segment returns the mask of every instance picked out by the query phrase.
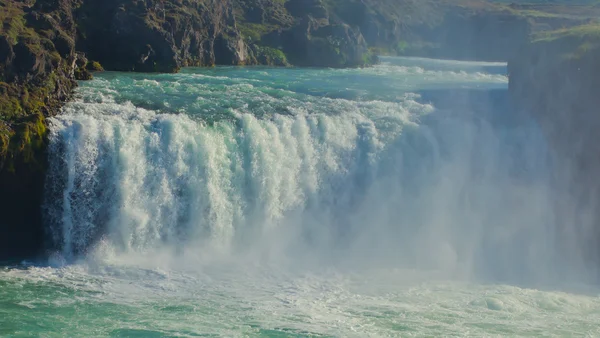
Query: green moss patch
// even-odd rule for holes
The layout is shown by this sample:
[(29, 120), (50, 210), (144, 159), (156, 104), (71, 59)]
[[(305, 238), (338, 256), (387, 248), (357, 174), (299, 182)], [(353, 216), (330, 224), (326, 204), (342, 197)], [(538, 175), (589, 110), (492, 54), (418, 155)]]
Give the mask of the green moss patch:
[(547, 32), (540, 33), (535, 36), (532, 43), (531, 48), (545, 50), (547, 54), (554, 54), (558, 56), (563, 60), (578, 60), (588, 56), (595, 55), (597, 50), (600, 49), (600, 25), (595, 24), (584, 25)]
[(548, 42), (557, 40), (565, 38), (574, 38), (582, 40), (600, 40), (600, 24), (587, 24), (589, 25), (584, 25), (545, 32), (538, 33), (534, 38), (534, 42)]
[(86, 68), (88, 70), (92, 72), (100, 72), (104, 71), (104, 69), (100, 63), (96, 61), (91, 61), (87, 63)]
[(270, 47), (260, 46), (256, 46), (257, 55), (257, 59), (259, 63), (267, 65), (280, 66), (288, 66), (290, 65), (284, 52), (278, 49)]

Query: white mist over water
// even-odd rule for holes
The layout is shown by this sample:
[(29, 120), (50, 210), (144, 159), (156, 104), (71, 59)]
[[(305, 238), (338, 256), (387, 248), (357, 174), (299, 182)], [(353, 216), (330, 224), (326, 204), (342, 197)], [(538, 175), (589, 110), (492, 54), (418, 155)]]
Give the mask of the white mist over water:
[(578, 244), (585, 233), (569, 230), (555, 215), (556, 196), (546, 142), (533, 121), (508, 113), (502, 93), (507, 84), (504, 65), (384, 57), (384, 64), (373, 68), (347, 70), (242, 68), (188, 69), (182, 73), (161, 75), (105, 73), (79, 87), (76, 99), (51, 121), (51, 150), (45, 216), (56, 250), (49, 267), (29, 266), (0, 270), (0, 333), (34, 335), (47, 331), (63, 337), (77, 332), (83, 336), (180, 336), (349, 337), (444, 336), (563, 336), (600, 334), (600, 298), (526, 289), (501, 284), (555, 288), (587, 281), (595, 273)]

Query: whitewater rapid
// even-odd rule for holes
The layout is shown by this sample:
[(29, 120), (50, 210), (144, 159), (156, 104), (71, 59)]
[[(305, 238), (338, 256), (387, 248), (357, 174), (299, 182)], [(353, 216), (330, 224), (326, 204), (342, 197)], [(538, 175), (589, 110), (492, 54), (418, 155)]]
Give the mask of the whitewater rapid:
[(58, 268), (31, 267), (27, 269), (0, 270), (0, 300), (0, 334), (97, 337), (195, 337), (204, 335), (226, 337), (398, 337), (410, 336), (479, 337), (485, 336), (538, 337), (595, 336), (599, 335), (600, 297), (529, 289), (500, 285), (480, 285), (445, 281), (432, 276), (423, 276), (402, 270), (372, 271), (368, 274), (343, 273), (330, 271), (293, 271), (264, 267), (231, 265), (209, 266), (185, 264), (164, 266), (157, 262), (147, 266), (121, 264), (81, 264)]
[[(513, 117), (495, 108), (487, 94), (506, 86), (505, 65), (390, 58), (378, 67), (357, 70), (220, 68), (159, 75), (106, 73), (80, 87), (76, 101), (67, 105), (61, 115), (51, 119), (50, 158), (45, 214), (57, 253), (68, 262), (101, 249), (127, 254), (166, 251), (176, 254), (252, 256), (260, 260), (290, 260), (298, 264), (320, 263), (387, 266), (446, 270), (451, 274), (520, 281), (566, 278), (585, 269), (576, 247), (566, 255), (553, 244), (559, 234), (552, 213), (552, 197), (545, 143), (534, 122)], [(476, 99), (456, 96), (435, 108), (436, 92), (449, 92), (460, 88)]]
[(259, 337), (536, 336), (600, 336), (600, 302), (597, 288), (589, 284), (596, 272), (593, 262), (586, 261), (580, 242), (586, 236), (585, 224), (565, 223), (555, 215), (556, 200), (569, 207), (568, 197), (556, 193), (547, 144), (536, 122), (511, 111), (506, 95), (506, 64), (384, 57), (381, 65), (359, 70), (221, 67), (210, 69), (184, 69), (180, 74), (151, 74), (99, 73), (94, 80), (80, 83), (75, 100), (64, 107), (62, 114), (50, 119), (49, 167), (43, 213), (48, 233), (48, 261), (24, 263), (0, 269), (0, 335), (22, 335), (148, 337), (196, 336)]
[(142, 250), (161, 245), (185, 245), (185, 241), (207, 242), (206, 245), (229, 246), (239, 232), (245, 236), (293, 225), (284, 220), (289, 213), (306, 213), (309, 208), (321, 209), (322, 203), (330, 203), (335, 194), (343, 194), (342, 180), (376, 164), (376, 157), (383, 149), (384, 143), (398, 135), (404, 127), (433, 109), (430, 105), (418, 103), (408, 97), (397, 103), (375, 101), (356, 103), (341, 99), (322, 99), (331, 110), (327, 113), (313, 113), (309, 104), (290, 98), (288, 114), (259, 117), (239, 109), (229, 109), (227, 119), (207, 122), (201, 116), (160, 113), (137, 107), (130, 103), (115, 103), (111, 97), (102, 97), (99, 103), (84, 101), (68, 105), (64, 114), (52, 121), (51, 155), (50, 193), (60, 192), (60, 198), (47, 208), (51, 223), (58, 225), (56, 230), (64, 253), (70, 255), (83, 252), (104, 234), (122, 250)]

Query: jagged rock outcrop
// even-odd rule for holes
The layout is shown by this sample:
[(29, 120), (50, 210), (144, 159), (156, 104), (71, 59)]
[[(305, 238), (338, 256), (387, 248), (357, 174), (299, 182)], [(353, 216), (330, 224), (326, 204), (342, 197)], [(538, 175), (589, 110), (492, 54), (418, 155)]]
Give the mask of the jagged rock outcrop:
[(304, 66), (310, 66), (333, 67), (337, 68), (344, 67), (352, 67), (368, 65), (374, 63), (366, 42), (360, 32), (346, 24), (341, 23), (337, 24), (332, 24), (311, 18), (308, 18), (303, 21), (291, 29), (282, 33), (280, 38), (282, 47), (293, 64)]
[(401, 41), (406, 39), (410, 31), (409, 26), (419, 24), (424, 20), (431, 22), (436, 22), (437, 11), (430, 5), (428, 1), (406, 0), (402, 1), (388, 0), (349, 0), (342, 2), (332, 2), (330, 6), (330, 11), (335, 19), (348, 24), (359, 29), (370, 47), (375, 47), (379, 49), (386, 50), (393, 48)]
[(85, 1), (75, 12), (78, 26), (78, 49), (86, 52), (90, 59), (97, 60), (107, 69), (124, 71), (161, 72), (173, 72), (184, 66), (203, 66), (219, 64), (237, 65), (246, 63), (246, 47), (236, 27), (232, 2), (225, 0), (184, 1), (138, 0), (107, 0), (105, 1)]
[(289, 0), (285, 5), (290, 14), (296, 18), (297, 24), (290, 29), (281, 33), (280, 44), (289, 57), (293, 64), (304, 66), (345, 67), (363, 66), (374, 63), (366, 42), (359, 27), (353, 27), (343, 22), (331, 17), (328, 9), (322, 0)]
[[(270, 52), (279, 51), (276, 64), (286, 64), (288, 60), (294, 65), (303, 66), (342, 67), (351, 67), (364, 66), (375, 63), (376, 59), (370, 52), (366, 41), (363, 37), (359, 27), (352, 27), (330, 13), (326, 2), (319, 0), (289, 0), (285, 2), (274, 0), (237, 0), (238, 13), (242, 34), (247, 40), (252, 50), (259, 50), (258, 54), (254, 53), (249, 63), (273, 64), (266, 59), (260, 52), (264, 47)], [(285, 54), (285, 62), (281, 61), (281, 53)], [(274, 16), (269, 17), (267, 13)]]
[[(518, 55), (509, 62), (509, 89), (511, 98), (522, 112), (534, 116), (540, 124), (553, 154), (556, 183), (561, 192), (576, 202), (556, 206), (556, 214), (564, 218), (564, 224), (574, 224), (579, 227), (584, 226), (596, 234), (591, 236), (589, 231), (580, 231), (586, 238), (579, 238), (589, 259), (597, 262), (600, 257), (600, 248), (597, 244), (600, 233), (600, 182), (596, 177), (600, 172), (600, 96), (597, 91), (600, 86), (600, 78), (596, 74), (600, 74), (600, 26), (583, 26), (552, 32), (540, 37), (524, 47)], [(575, 229), (570, 229), (566, 232), (575, 233)]]
[(248, 23), (262, 25), (271, 25), (277, 27), (289, 27), (293, 25), (294, 21), (294, 17), (287, 11), (284, 1), (270, 0), (234, 0), (234, 10), (238, 23)]
[(366, 43), (359, 30), (341, 22), (330, 22), (328, 10), (321, 0), (292, 0), (285, 2), (274, 0), (183, 0), (169, 2), (160, 0), (114, 0), (100, 1), (83, 0), (75, 12), (77, 27), (77, 49), (85, 52), (89, 59), (99, 61), (105, 68), (111, 70), (153, 72), (172, 72), (186, 66), (234, 65), (253, 64), (288, 65), (288, 61), (295, 65), (344, 67), (366, 65), (372, 61)]

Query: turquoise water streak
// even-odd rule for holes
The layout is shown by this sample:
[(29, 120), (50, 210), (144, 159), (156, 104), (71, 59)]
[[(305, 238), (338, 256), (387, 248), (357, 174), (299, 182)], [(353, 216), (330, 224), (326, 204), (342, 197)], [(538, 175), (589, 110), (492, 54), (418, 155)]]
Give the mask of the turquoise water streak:
[(345, 70), (218, 67), (211, 69), (186, 69), (180, 74), (142, 74), (104, 73), (78, 87), (76, 99), (51, 121), (51, 156), (44, 213), (53, 250), (47, 262), (7, 267), (0, 269), (0, 336), (87, 337), (193, 337), (198, 336), (255, 337), (535, 336), (600, 336), (600, 298), (588, 287), (580, 294), (534, 290), (535, 286), (583, 290), (590, 269), (576, 247), (578, 235), (559, 231), (552, 213), (553, 199), (546, 145), (534, 122), (505, 111), (506, 66), (494, 63), (474, 63), (406, 58), (386, 58), (374, 68)]

